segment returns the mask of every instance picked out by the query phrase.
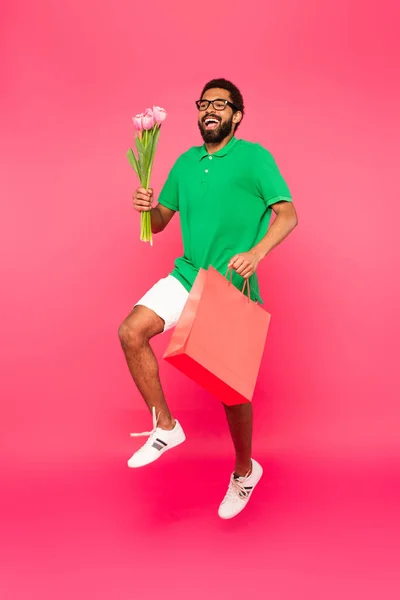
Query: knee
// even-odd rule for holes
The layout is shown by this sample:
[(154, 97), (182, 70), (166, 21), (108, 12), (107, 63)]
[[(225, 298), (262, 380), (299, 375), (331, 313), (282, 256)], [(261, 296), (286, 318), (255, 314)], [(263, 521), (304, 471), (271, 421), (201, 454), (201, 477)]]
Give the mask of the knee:
[(125, 348), (134, 349), (139, 347), (145, 339), (144, 333), (139, 326), (135, 325), (135, 323), (125, 321), (119, 326), (118, 334), (121, 344)]

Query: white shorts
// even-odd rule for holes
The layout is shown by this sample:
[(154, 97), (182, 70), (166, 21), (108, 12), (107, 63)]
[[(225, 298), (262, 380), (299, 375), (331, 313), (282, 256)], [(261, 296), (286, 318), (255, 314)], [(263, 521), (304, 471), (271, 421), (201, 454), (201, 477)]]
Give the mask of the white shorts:
[(157, 314), (165, 323), (164, 332), (176, 326), (188, 298), (189, 294), (183, 285), (174, 277), (170, 275), (156, 283), (134, 306), (144, 306)]

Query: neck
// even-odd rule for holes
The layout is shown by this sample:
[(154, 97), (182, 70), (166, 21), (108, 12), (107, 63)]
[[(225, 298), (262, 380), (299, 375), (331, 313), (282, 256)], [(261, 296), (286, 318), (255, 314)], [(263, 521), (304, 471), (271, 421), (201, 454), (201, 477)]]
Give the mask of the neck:
[(234, 135), (234, 133), (232, 133), (221, 142), (219, 143), (206, 143), (205, 146), (209, 154), (213, 154), (213, 153), (217, 152), (223, 148), (230, 142)]

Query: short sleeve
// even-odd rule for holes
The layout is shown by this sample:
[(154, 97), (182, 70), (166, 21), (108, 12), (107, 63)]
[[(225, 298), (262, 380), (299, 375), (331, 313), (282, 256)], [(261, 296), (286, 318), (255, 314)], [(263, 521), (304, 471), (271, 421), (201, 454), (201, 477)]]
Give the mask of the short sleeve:
[(261, 146), (257, 144), (257, 158), (255, 161), (255, 166), (256, 170), (255, 175), (257, 183), (258, 191), (268, 207), (279, 201), (292, 201), (291, 194), (287, 184), (282, 175), (273, 157), (270, 152)]
[(179, 197), (178, 174), (178, 166), (179, 158), (172, 168), (158, 198), (158, 202), (162, 205), (171, 210), (175, 211), (179, 211)]

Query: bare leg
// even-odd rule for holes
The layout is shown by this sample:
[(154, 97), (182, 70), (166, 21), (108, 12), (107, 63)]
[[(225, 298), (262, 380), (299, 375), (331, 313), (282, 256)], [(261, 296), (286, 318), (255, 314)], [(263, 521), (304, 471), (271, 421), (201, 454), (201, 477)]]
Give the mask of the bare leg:
[(253, 414), (251, 403), (247, 403), (233, 406), (224, 405), (230, 431), (236, 454), (235, 471), (235, 475), (244, 476), (248, 474), (252, 468), (251, 458), (252, 448), (252, 436)]
[(160, 380), (158, 363), (149, 343), (151, 338), (163, 332), (165, 322), (152, 311), (143, 306), (137, 306), (119, 327), (119, 336), (129, 369), (135, 383), (150, 410), (155, 407), (156, 413), (159, 417), (158, 426), (163, 429), (170, 430), (174, 428), (175, 422), (172, 417), (165, 399)]

